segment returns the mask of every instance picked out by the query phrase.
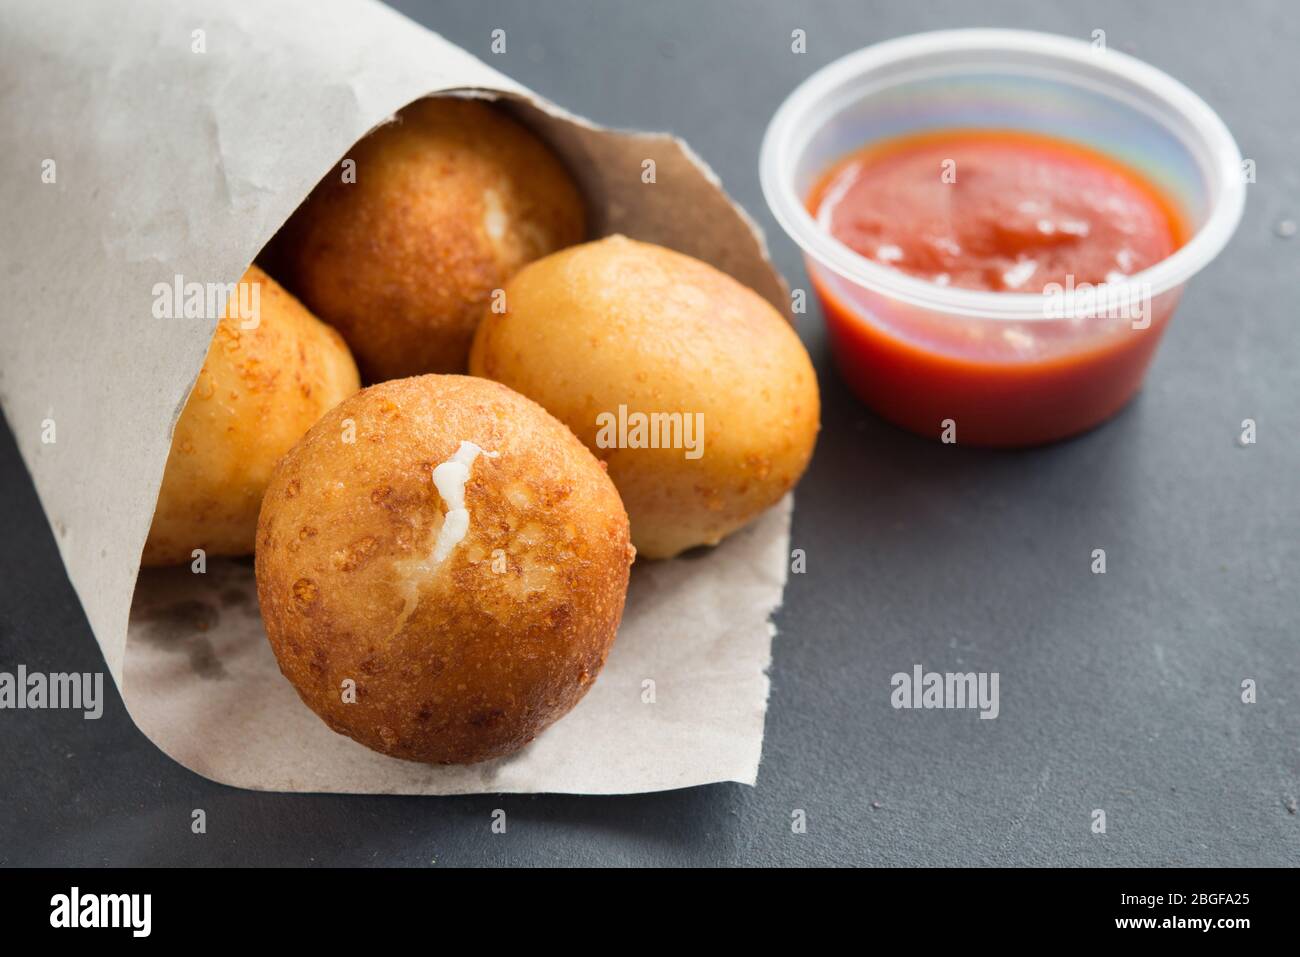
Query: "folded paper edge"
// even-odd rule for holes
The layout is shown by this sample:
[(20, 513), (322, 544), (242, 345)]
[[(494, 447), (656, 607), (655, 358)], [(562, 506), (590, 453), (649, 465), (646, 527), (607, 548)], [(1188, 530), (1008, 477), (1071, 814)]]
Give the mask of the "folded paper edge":
[[(572, 124), (601, 135), (650, 137), (670, 142), (679, 149), (701, 178), (724, 199), (741, 225), (752, 246), (744, 255), (757, 260), (770, 282), (768, 288), (756, 290), (777, 308), (779, 313), (788, 317), (788, 287), (771, 260), (765, 236), (752, 217), (726, 191), (719, 176), (684, 140), (670, 133), (646, 132), (605, 127), (570, 112), (518, 83), (437, 34), (393, 11), (389, 11), (435, 40), (455, 50), (478, 67), (500, 78), (500, 86), (487, 86), (478, 80), (464, 85), (434, 85), (418, 96), (405, 95), (405, 101), (394, 108), (382, 110), (368, 129), (373, 129), (391, 121), (404, 106), (428, 96), (461, 94), (516, 98), (558, 120)], [(152, 504), (139, 541), (140, 548), (134, 550), (135, 568), (130, 591), (119, 604), (113, 605), (93, 600), (89, 602), (65, 553), (63, 541), (54, 535), (66, 571), (90, 624), (127, 711), (131, 715), (130, 693), (127, 686), (125, 662), (127, 651), (131, 604), (140, 576), (140, 556), (161, 485), (166, 462), (165, 452), (153, 472), (154, 477), (147, 500)], [(204, 349), (200, 354), (179, 400), (175, 404), (167, 426), (167, 446), (200, 370), (206, 351), (206, 341)], [(32, 464), (29, 449), (20, 441), (18, 445), (48, 521), (53, 523), (52, 505), (48, 500)], [(303, 194), (288, 210), (280, 223), (257, 241), (249, 259), (250, 264), (307, 195)], [(116, 634), (121, 630), (120, 656), (110, 656), (100, 629), (109, 628)], [(226, 783), (194, 769), (169, 753), (153, 740), (132, 714), (132, 720), (145, 736), (169, 757), (198, 774), (220, 783)], [(5, 402), (3, 407), (4, 415), (12, 430), (17, 434), (9, 403)], [(764, 677), (766, 684), (763, 713), (765, 723), (767, 698), (770, 693), (770, 683), (765, 670)], [(752, 786), (756, 781), (758, 762), (755, 763), (750, 779), (736, 782)], [(781, 605), (781, 598), (769, 612), (767, 618), (770, 628), (771, 617)], [(680, 786), (685, 787), (713, 782), (698, 781)], [(762, 740), (760, 736), (758, 751), (761, 762)], [(212, 328), (207, 328), (207, 341), (211, 338)], [(329, 170), (328, 166), (319, 173), (324, 176)], [(788, 544), (789, 528), (788, 522), (785, 534)], [(718, 780), (736, 781), (734, 776)], [(610, 792), (600, 793), (643, 793), (645, 792)], [(771, 658), (769, 642), (769, 668)], [(241, 784), (232, 786), (249, 787)]]

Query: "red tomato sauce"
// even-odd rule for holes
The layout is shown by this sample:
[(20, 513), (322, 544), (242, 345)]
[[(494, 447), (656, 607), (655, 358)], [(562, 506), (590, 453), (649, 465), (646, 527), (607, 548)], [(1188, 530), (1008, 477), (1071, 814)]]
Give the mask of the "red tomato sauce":
[[(1141, 176), (1110, 157), (1071, 142), (1019, 131), (951, 130), (916, 135), (870, 145), (838, 161), (819, 180), (808, 199), (808, 210), (831, 235), (866, 258), (938, 285), (995, 292), (1041, 293), (1052, 282), (1063, 286), (1120, 282), (1168, 257), (1187, 240), (1187, 227), (1175, 204)], [(930, 313), (863, 292), (838, 277), (814, 268), (811, 274), (824, 305), (839, 364), (852, 388), (884, 416), (921, 434), (940, 435), (945, 421), (955, 421), (957, 442), (987, 445), (1024, 445), (1048, 441), (1089, 428), (1118, 411), (1137, 390), (1178, 294), (1157, 297), (1146, 328), (1101, 322), (1083, 329), (1055, 323), (1008, 323)]]

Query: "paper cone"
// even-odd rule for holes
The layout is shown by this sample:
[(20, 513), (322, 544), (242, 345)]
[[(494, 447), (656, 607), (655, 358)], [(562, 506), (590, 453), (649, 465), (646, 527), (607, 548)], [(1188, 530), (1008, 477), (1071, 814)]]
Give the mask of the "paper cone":
[[(784, 288), (766, 258), (761, 238), (708, 170), (681, 141), (665, 135), (606, 131), (564, 112), (437, 36), (378, 3), (292, 0), (224, 3), (9, 0), (0, 7), (1, 205), (9, 219), (0, 256), (6, 291), (0, 352), (0, 399), (109, 670), (138, 726), (162, 749), (195, 772), (226, 783), (258, 789), (436, 794), (493, 791), (637, 792), (728, 780), (753, 783), (761, 751), (773, 609), (779, 604), (787, 568), (789, 500), (703, 557), (636, 565), (620, 635), (605, 671), (576, 710), (512, 758), (466, 768), (429, 767), (384, 757), (327, 730), (280, 675), (260, 625), (250, 562), (211, 562), (204, 576), (179, 568), (136, 576), (174, 425), (204, 358), (219, 312), (204, 319), (156, 319), (151, 308), (157, 282), (233, 283), (312, 188), (365, 133), (423, 95), (455, 91), (501, 98), (560, 153), (585, 190), (595, 234), (618, 232), (681, 250), (722, 268), (784, 309)], [(641, 180), (645, 159), (656, 161), (655, 183)]]

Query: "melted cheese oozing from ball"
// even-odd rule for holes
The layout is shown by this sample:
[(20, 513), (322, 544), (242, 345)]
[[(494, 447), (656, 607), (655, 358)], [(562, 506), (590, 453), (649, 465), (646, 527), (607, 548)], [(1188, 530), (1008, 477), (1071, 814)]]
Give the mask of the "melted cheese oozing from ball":
[(399, 633), (419, 603), (421, 582), (428, 576), (433, 574), (437, 568), (465, 538), (470, 525), (470, 514), (465, 504), (465, 491), (472, 466), (480, 454), (495, 459), (500, 453), (486, 451), (470, 441), (462, 441), (451, 459), (432, 469), (432, 480), (447, 509), (436, 537), (432, 551), (426, 556), (409, 558), (393, 563), (399, 577), (398, 589), (403, 599), (403, 606), (389, 637)]
[(433, 563), (441, 563), (464, 538), (469, 529), (470, 515), (465, 505), (465, 488), (473, 463), (480, 454), (495, 458), (499, 453), (487, 452), (472, 442), (462, 441), (452, 458), (434, 468), (432, 472), (432, 480), (447, 508), (443, 523), (437, 535), (432, 556)]

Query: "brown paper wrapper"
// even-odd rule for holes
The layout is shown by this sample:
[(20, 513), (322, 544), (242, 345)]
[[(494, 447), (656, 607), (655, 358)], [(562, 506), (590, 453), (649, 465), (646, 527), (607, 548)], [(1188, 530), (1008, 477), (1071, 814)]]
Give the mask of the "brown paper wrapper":
[[(790, 500), (703, 556), (635, 566), (623, 625), (606, 669), (580, 705), (526, 749), (504, 760), (466, 768), (428, 767), (383, 757), (327, 730), (279, 674), (258, 616), (251, 561), (211, 561), (204, 576), (182, 569), (138, 571), (175, 421), (202, 364), (219, 312), (205, 319), (156, 319), (152, 311), (154, 285), (175, 280), (233, 283), (322, 176), (367, 132), (422, 96), (443, 93), (499, 98), (561, 154), (585, 190), (597, 235), (618, 232), (678, 249), (722, 268), (784, 309), (784, 287), (766, 257), (762, 238), (703, 163), (681, 141), (667, 135), (605, 130), (559, 109), (435, 34), (377, 3), (288, 0), (225, 3), (9, 0), (0, 7), (0, 129), (0, 202), (10, 221), (0, 251), (8, 295), (0, 340), (0, 403), (35, 483), (71, 580), (130, 713), (146, 736), (183, 765), (220, 782), (266, 790), (401, 793), (532, 792), (629, 793), (729, 780), (754, 783), (761, 751), (773, 611), (780, 601), (788, 562)], [(654, 184), (641, 182), (646, 158), (657, 164)]]

